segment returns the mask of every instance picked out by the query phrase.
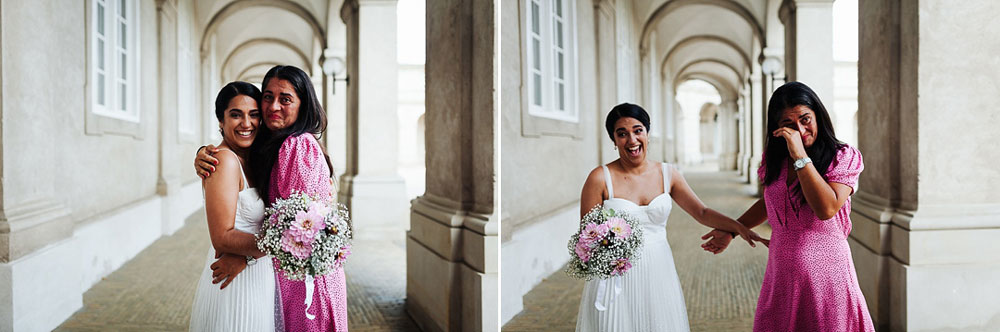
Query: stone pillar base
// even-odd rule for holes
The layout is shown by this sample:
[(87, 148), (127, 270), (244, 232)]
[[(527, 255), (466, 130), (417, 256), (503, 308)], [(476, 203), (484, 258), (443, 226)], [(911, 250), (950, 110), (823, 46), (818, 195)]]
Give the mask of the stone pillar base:
[(75, 239), (65, 239), (11, 262), (0, 264), (0, 299), (4, 300), (0, 308), (0, 331), (51, 331), (82, 307), (82, 295), (85, 289), (81, 289), (80, 274), (84, 261), (78, 254), (80, 252)]
[(349, 208), (355, 229), (376, 228), (406, 228), (408, 216), (405, 181), (399, 175), (387, 176), (345, 175), (340, 179), (339, 200)]
[(474, 331), (493, 330), (497, 326), (498, 276), (497, 265), (497, 235), (484, 235), (494, 233), (488, 216), (468, 213), (457, 208), (456, 203), (430, 195), (423, 195), (412, 202), (411, 228), (407, 235), (407, 310), (423, 331)]
[(1000, 251), (1000, 245), (992, 240), (1000, 235), (996, 207), (971, 206), (963, 207), (923, 207), (916, 213), (891, 209), (887, 200), (862, 191), (855, 195), (851, 217), (853, 226), (849, 241), (861, 288), (876, 326), (884, 331), (926, 330), (992, 331), (1000, 327), (1000, 307), (996, 307), (996, 299), (1000, 292), (1000, 261), (991, 255), (969, 255), (970, 252), (987, 253)]
[(749, 182), (749, 186), (748, 193), (755, 196), (761, 196), (761, 185), (758, 175), (758, 170), (761, 165), (761, 161), (762, 161), (760, 156), (754, 156), (750, 158), (748, 169)]
[(736, 169), (737, 165), (737, 156), (735, 152), (729, 153), (723, 153), (719, 155), (719, 160), (718, 165), (720, 171), (731, 171)]
[(740, 178), (744, 178), (748, 175), (747, 168), (747, 161), (748, 159), (742, 151), (736, 155), (736, 169), (738, 170)]

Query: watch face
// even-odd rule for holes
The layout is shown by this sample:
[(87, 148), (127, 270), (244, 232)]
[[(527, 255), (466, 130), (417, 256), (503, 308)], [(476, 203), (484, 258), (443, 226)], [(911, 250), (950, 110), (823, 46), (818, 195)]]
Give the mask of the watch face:
[(804, 167), (804, 161), (802, 160), (796, 160), (794, 164), (794, 165), (796, 168), (800, 168)]

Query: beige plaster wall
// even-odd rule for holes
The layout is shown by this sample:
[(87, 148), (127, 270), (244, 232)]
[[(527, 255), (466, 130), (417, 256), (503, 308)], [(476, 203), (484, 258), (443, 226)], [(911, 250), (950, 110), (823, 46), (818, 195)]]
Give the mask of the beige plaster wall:
[[(176, 110), (165, 110), (166, 114), (159, 114), (158, 89), (157, 9), (154, 0), (140, 1), (140, 108), (141, 138), (115, 134), (87, 135), (85, 128), (88, 38), (84, 28), (88, 23), (86, 13), (87, 2), (75, 2), (69, 9), (64, 1), (4, 1), (2, 10), (3, 30), (3, 105), (3, 206), (9, 208), (40, 199), (50, 199), (69, 208), (73, 220), (79, 222), (156, 194), (159, 169), (158, 127), (162, 116), (176, 119)], [(164, 164), (168, 168), (174, 168), (183, 184), (198, 180), (191, 167), (194, 152), (200, 142), (193, 141), (181, 143), (175, 131), (166, 144), (175, 146), (177, 153)]]
[(505, 239), (509, 239), (512, 233), (544, 216), (577, 203), (587, 173), (599, 164), (597, 145), (599, 140), (608, 139), (606, 135), (595, 137), (593, 128), (602, 127), (604, 111), (596, 109), (597, 84), (595, 43), (594, 38), (594, 8), (586, 2), (576, 4), (576, 24), (578, 60), (578, 97), (580, 137), (549, 135), (524, 135), (523, 120), (522, 115), (527, 104), (523, 78), (522, 59), (523, 20), (520, 1), (502, 1), (501, 6), (501, 78), (502, 99), (501, 108), (502, 186), (503, 190), (502, 209), (502, 234)]

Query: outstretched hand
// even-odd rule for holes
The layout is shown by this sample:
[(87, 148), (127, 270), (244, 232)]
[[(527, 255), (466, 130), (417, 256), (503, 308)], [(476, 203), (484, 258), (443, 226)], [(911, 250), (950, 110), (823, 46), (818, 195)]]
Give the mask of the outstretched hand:
[(722, 253), (726, 249), (733, 238), (730, 232), (714, 229), (700, 238), (703, 240), (709, 240), (700, 246), (705, 250), (717, 254)]
[[(705, 250), (717, 254), (722, 253), (734, 238), (733, 239), (732, 233), (716, 229), (713, 230), (701, 237), (702, 240), (709, 240), (700, 246)], [(769, 239), (765, 239), (755, 232), (748, 229), (740, 234), (744, 239), (750, 243), (751, 247), (755, 247), (754, 241), (762, 243), (767, 247), (769, 247)]]
[(769, 239), (762, 238), (760, 235), (755, 232), (751, 231), (753, 230), (748, 230), (750, 239), (754, 240), (753, 241), (762, 243), (767, 247), (769, 248)]

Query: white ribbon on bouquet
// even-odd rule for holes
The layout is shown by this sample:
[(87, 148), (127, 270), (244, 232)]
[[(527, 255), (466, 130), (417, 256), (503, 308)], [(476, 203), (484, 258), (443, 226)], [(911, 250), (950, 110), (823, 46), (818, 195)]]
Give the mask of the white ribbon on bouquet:
[(313, 276), (307, 274), (305, 278), (306, 295), (305, 302), (306, 307), (305, 312), (306, 317), (310, 320), (314, 320), (316, 316), (309, 313), (308, 311), (311, 307), (314, 290), (314, 280)]
[(613, 303), (615, 299), (622, 291), (621, 278), (620, 276), (613, 277), (614, 283), (613, 288), (614, 294), (608, 298), (607, 293), (607, 289), (609, 280), (605, 279), (600, 280), (598, 284), (597, 297), (594, 304), (596, 309), (599, 311), (606, 311), (608, 307)]

